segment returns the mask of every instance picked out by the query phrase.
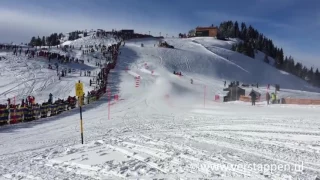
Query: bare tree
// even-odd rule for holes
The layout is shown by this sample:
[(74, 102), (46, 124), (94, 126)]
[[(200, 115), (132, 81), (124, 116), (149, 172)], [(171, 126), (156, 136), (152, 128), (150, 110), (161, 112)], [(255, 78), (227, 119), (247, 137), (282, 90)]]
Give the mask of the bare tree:
[(191, 29), (190, 31), (189, 29), (188, 35), (191, 36), (195, 36), (196, 30), (195, 29)]

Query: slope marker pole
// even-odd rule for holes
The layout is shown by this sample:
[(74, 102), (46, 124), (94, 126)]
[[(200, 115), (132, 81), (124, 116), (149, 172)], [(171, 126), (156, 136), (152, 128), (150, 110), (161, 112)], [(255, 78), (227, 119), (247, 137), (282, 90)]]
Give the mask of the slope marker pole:
[(14, 118), (13, 117), (13, 122), (16, 123), (16, 96), (14, 96), (14, 110), (13, 114)]
[(80, 113), (80, 127), (81, 137), (81, 141), (82, 145), (84, 143), (83, 128), (82, 110), (82, 106), (84, 99), (83, 85), (84, 84), (80, 82), (80, 81), (79, 79), (78, 83), (75, 84), (76, 94), (76, 95), (78, 98), (79, 107)]
[(110, 120), (110, 106), (111, 96), (110, 87), (108, 90), (108, 100), (109, 98), (108, 107), (108, 120)]
[(204, 109), (205, 107), (205, 103), (206, 91), (206, 84), (204, 87)]
[(84, 141), (83, 130), (83, 126), (82, 111), (82, 97), (79, 97), (80, 103), (80, 124), (81, 138), (81, 142), (83, 145)]

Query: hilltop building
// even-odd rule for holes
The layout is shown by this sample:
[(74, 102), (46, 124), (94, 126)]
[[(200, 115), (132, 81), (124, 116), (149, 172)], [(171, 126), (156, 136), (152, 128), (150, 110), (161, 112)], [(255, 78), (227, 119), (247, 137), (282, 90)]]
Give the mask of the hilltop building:
[(210, 26), (212, 27), (198, 27), (197, 26), (195, 35), (198, 37), (217, 37), (218, 33), (218, 27)]

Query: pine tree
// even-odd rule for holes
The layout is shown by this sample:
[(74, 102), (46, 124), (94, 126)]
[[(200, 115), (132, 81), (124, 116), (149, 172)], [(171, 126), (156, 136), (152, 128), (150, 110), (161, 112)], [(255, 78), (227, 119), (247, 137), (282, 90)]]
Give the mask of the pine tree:
[(189, 29), (188, 35), (191, 36), (195, 36), (196, 29), (195, 31), (195, 29), (191, 29), (190, 31)]
[(61, 38), (65, 36), (61, 33), (60, 33), (58, 38), (61, 39), (63, 39)]
[(236, 45), (232, 45), (231, 49), (232, 51), (236, 51)]
[(43, 36), (42, 39), (41, 44), (42, 46), (46, 46), (45, 36)]
[(36, 45), (36, 38), (33, 36), (31, 39), (30, 43), (29, 44), (29, 45), (34, 46)]
[(317, 68), (314, 74), (314, 81), (315, 85), (320, 86), (320, 74), (318, 68)]
[(227, 37), (235, 38), (233, 37), (235, 37), (235, 30), (234, 25), (232, 21), (229, 21), (228, 24), (228, 36)]
[(246, 40), (246, 36), (247, 32), (245, 31), (247, 31), (245, 23), (242, 22), (241, 25), (241, 30), (240, 34), (241, 34), (240, 38), (245, 41)]
[(295, 66), (295, 73), (297, 76), (302, 78), (302, 67), (301, 63), (297, 62)]
[(279, 60), (281, 61), (279, 62), (281, 66), (283, 65), (284, 61), (284, 55), (283, 50), (281, 47), (279, 54), (279, 58), (281, 58)]
[(313, 67), (311, 67), (309, 71), (308, 69), (307, 76), (308, 79), (310, 83), (311, 82), (314, 80), (314, 74)]
[(234, 33), (235, 38), (239, 38), (240, 36), (240, 32), (238, 22), (236, 21), (234, 25), (234, 29), (235, 35)]
[(264, 61), (265, 63), (269, 64), (270, 62), (269, 58), (268, 58), (267, 54), (265, 54)]
[(36, 46), (41, 46), (42, 44), (41, 38), (38, 36), (36, 42)]
[(51, 46), (50, 37), (49, 35), (47, 38), (46, 36), (46, 44), (47, 46)]

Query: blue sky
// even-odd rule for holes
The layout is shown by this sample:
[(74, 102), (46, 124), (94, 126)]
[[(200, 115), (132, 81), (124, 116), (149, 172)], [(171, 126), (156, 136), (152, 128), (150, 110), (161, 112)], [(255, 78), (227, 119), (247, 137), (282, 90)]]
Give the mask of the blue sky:
[(162, 35), (176, 36), (180, 32), (185, 32), (197, 26), (213, 25), (219, 25), (221, 21), (231, 20), (250, 24), (269, 37), (273, 40), (275, 44), (282, 47), (287, 55), (291, 55), (296, 59), (303, 62), (307, 65), (316, 65), (320, 68), (320, 61), (318, 56), (320, 37), (318, 31), (320, 27), (320, 0), (225, 0), (221, 1), (209, 0), (95, 0), (1, 0), (0, 13), (0, 41), (11, 42), (28, 42), (32, 36), (38, 36), (48, 35), (54, 32), (66, 32), (79, 29), (97, 29), (95, 28), (111, 29), (134, 28), (137, 32), (146, 33), (151, 30), (151, 34), (158, 35), (161, 31)]

